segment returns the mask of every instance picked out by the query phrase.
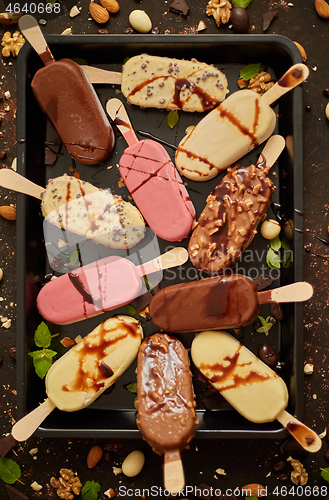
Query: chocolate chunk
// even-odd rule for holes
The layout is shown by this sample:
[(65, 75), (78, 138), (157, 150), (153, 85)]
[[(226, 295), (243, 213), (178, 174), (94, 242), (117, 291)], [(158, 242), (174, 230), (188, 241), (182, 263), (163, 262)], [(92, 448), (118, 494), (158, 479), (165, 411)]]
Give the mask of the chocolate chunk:
[(270, 12), (263, 14), (263, 31), (266, 31), (270, 25), (274, 18), (276, 18), (278, 15), (278, 11), (272, 11), (274, 12)]
[(5, 486), (8, 496), (10, 500), (29, 500), (27, 496), (22, 493), (12, 486), (7, 484), (5, 484)]
[(217, 407), (225, 402), (225, 401), (224, 397), (217, 391), (202, 399), (202, 403), (207, 411), (215, 407)]
[(15, 447), (17, 443), (13, 436), (11, 435), (7, 436), (6, 436), (0, 439), (0, 455), (1, 457), (5, 457), (10, 450)]
[(52, 141), (45, 142), (45, 165), (48, 166), (53, 166), (57, 160), (61, 144), (60, 139), (57, 137)]
[(174, 0), (174, 2), (170, 5), (169, 10), (170, 10), (175, 13), (182, 15), (183, 17), (187, 17), (189, 15), (190, 11), (190, 9), (186, 3), (185, 0)]
[(107, 378), (111, 377), (114, 373), (110, 366), (109, 366), (103, 361), (102, 361), (98, 368), (100, 368), (99, 369), (103, 375)]
[(255, 281), (254, 281), (257, 287), (257, 290), (260, 291), (266, 288), (272, 284), (273, 280), (269, 275), (265, 275), (263, 274), (259, 276), (258, 276)]
[(272, 316), (277, 320), (283, 320), (284, 318), (284, 317), (281, 305), (280, 303), (271, 303), (271, 316)]

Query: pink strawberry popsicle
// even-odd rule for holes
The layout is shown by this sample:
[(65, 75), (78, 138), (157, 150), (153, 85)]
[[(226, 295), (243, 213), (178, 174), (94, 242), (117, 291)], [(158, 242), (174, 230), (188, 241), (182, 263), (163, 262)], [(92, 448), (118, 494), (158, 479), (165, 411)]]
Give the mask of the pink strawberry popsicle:
[(180, 241), (189, 236), (195, 217), (195, 210), (187, 191), (179, 174), (165, 149), (158, 142), (148, 139), (139, 141), (135, 135), (124, 107), (121, 101), (117, 99), (110, 99), (106, 106), (106, 110), (125, 138), (129, 146), (124, 152), (119, 162), (120, 172), (129, 191), (147, 223), (159, 238), (169, 241)]
[(187, 249), (177, 247), (155, 259), (139, 266), (135, 266), (130, 260), (117, 256), (110, 256), (94, 262), (50, 281), (42, 288), (37, 297), (37, 307), (39, 312), (44, 319), (56, 324), (69, 324), (89, 318), (117, 308), (127, 304), (136, 298), (142, 291), (141, 277), (145, 275), (182, 264), (188, 259)]

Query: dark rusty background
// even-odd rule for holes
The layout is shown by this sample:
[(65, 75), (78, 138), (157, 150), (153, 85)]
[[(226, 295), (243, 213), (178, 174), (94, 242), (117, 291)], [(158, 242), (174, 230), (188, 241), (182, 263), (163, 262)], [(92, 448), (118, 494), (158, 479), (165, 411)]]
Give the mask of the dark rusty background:
[[(262, 33), (262, 14), (269, 11), (277, 11), (278, 15), (266, 32), (280, 34), (300, 43), (306, 51), (310, 76), (303, 88), (304, 110), (304, 237), (305, 243), (304, 266), (304, 278), (315, 286), (314, 298), (304, 307), (304, 341), (305, 363), (314, 363), (314, 374), (305, 377), (305, 403), (304, 422), (321, 434), (328, 424), (328, 351), (328, 264), (329, 250), (317, 237), (328, 238), (328, 218), (329, 204), (327, 184), (329, 122), (325, 116), (325, 108), (329, 100), (322, 92), (329, 86), (328, 46), (329, 42), (329, 20), (320, 19), (314, 8), (314, 0), (292, 0), (292, 5), (284, 1), (253, 0), (248, 9), (250, 20), (249, 33)], [(103, 492), (110, 488), (116, 489), (121, 485), (137, 488), (146, 488), (162, 484), (162, 458), (155, 455), (143, 440), (128, 441), (43, 439), (33, 437), (7, 454), (21, 466), (24, 485), (16, 483), (15, 487), (30, 498), (58, 498), (49, 484), (50, 477), (58, 474), (60, 468), (67, 467), (76, 470), (83, 483), (88, 480), (98, 481), (101, 485), (99, 497), (105, 499)], [(206, 440), (195, 437), (190, 451), (182, 452), (187, 484), (193, 486), (203, 483), (220, 489), (241, 487), (249, 483), (259, 483), (268, 487), (268, 496), (275, 498), (275, 487), (287, 486), (287, 498), (293, 498), (290, 481), (281, 484), (273, 467), (283, 456), (281, 452), (283, 441), (267, 440)], [(16, 366), (9, 349), (15, 346), (16, 284), (15, 239), (16, 223), (0, 217), (0, 266), (5, 273), (0, 285), (0, 315), (12, 319), (10, 329), (0, 328), (0, 356), (2, 360), (0, 368), (0, 411), (1, 437), (9, 433), (16, 414), (16, 381), (15, 376)], [(206, 33), (232, 33), (228, 26), (217, 27), (212, 19), (205, 15), (207, 0), (186, 0), (192, 10), (187, 19), (168, 11), (171, 1), (155, 0), (119, 0), (121, 9), (104, 27), (111, 33), (122, 33), (129, 27), (128, 16), (132, 9), (145, 9), (161, 32), (181, 33), (196, 27), (201, 19), (207, 24)], [(11, 98), (0, 101), (0, 111), (2, 115), (0, 149), (7, 151), (7, 157), (0, 162), (10, 166), (16, 154), (15, 118), (16, 108), (16, 61), (14, 57), (2, 58), (0, 65), (0, 91), (10, 91)], [(82, 8), (80, 16), (70, 19), (66, 6), (74, 3), (63, 1), (60, 16), (51, 19), (44, 15), (37, 16), (48, 21), (42, 28), (44, 33), (59, 33), (71, 26), (73, 33), (96, 34), (99, 26), (89, 18), (88, 0), (82, 0), (76, 4)], [(307, 484), (311, 489), (316, 486), (323, 487), (318, 497), (327, 498), (325, 489), (329, 484), (321, 476), (321, 469), (329, 466), (324, 454), (329, 448), (329, 444), (324, 437), (322, 450), (316, 454), (300, 458), (309, 476)], [(114, 476), (111, 466), (120, 466), (125, 456), (135, 448), (143, 450), (147, 461), (140, 475), (131, 479), (122, 475)], [(95, 469), (89, 470), (86, 464), (87, 452), (96, 442), (110, 449), (110, 461), (102, 460)], [(0, 188), (0, 205), (16, 204), (15, 193)], [(29, 486), (34, 480), (44, 486), (40, 493), (34, 492)], [(316, 494), (298, 491), (297, 498), (315, 498)], [(0, 479), (0, 498), (7, 498), (3, 483)], [(29, 453), (29, 449), (39, 448), (35, 461)], [(214, 472), (219, 467), (226, 471), (227, 476), (220, 476)], [(288, 462), (283, 471), (289, 476), (292, 469)], [(8, 27), (0, 26), (1, 39)], [(0, 12), (6, 5), (0, 0)], [(8, 29), (13, 33), (15, 26)]]

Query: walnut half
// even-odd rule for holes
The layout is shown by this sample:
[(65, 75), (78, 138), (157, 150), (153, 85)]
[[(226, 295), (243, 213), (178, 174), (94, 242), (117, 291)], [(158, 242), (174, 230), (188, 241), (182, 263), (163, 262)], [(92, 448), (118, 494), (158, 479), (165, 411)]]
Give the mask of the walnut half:
[(213, 16), (218, 27), (222, 24), (221, 23), (225, 24), (229, 21), (231, 12), (232, 6), (229, 0), (209, 0), (206, 10), (206, 14), (209, 16)]
[(299, 483), (303, 486), (307, 484), (308, 480), (308, 475), (304, 467), (299, 460), (291, 459), (291, 464), (294, 470), (291, 473), (291, 481), (296, 485), (300, 484)]
[(266, 71), (261, 71), (263, 72), (258, 73), (255, 77), (251, 78), (249, 82), (248, 89), (252, 90), (256, 92), (261, 95), (262, 95), (272, 87), (274, 86), (274, 82), (271, 82), (271, 76), (270, 74), (265, 72)]
[(50, 481), (50, 485), (57, 490), (58, 497), (64, 500), (73, 500), (74, 494), (79, 496), (82, 486), (81, 482), (78, 476), (76, 476), (72, 470), (64, 468), (60, 470), (60, 477), (61, 478), (57, 479), (53, 476)]
[(3, 48), (2, 49), (2, 54), (4, 57), (8, 57), (12, 54), (13, 56), (17, 56), (22, 46), (24, 45), (25, 41), (23, 37), (19, 31), (14, 32), (13, 35), (8, 31), (4, 33), (1, 44)]

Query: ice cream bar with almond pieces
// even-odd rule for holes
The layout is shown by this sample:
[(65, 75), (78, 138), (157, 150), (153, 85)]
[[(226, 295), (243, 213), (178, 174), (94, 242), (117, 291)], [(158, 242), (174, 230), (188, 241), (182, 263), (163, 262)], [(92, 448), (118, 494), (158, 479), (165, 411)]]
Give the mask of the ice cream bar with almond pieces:
[(89, 405), (117, 380), (136, 358), (143, 334), (140, 322), (131, 316), (116, 316), (106, 320), (98, 326), (81, 341), (73, 347), (53, 364), (46, 375), (46, 392), (48, 397), (56, 407), (63, 411), (71, 412), (79, 410)]
[(34, 94), (41, 108), (46, 115), (59, 136), (70, 155), (80, 163), (92, 165), (104, 162), (113, 150), (115, 138), (112, 128), (96, 93), (89, 80), (79, 65), (70, 59), (62, 59), (50, 63), (38, 70), (34, 76), (31, 85)]
[(119, 195), (112, 195), (109, 191), (100, 189), (85, 181), (65, 174), (57, 178), (49, 179), (46, 189), (41, 194), (41, 208), (46, 221), (70, 232), (78, 234), (97, 243), (117, 249), (129, 248), (135, 245), (144, 237), (145, 229), (145, 223), (138, 209), (130, 203), (124, 201)]
[(313, 294), (313, 286), (306, 282), (299, 282), (269, 290), (258, 292), (255, 282), (247, 276), (236, 274), (203, 279), (190, 282), (181, 283), (164, 288), (154, 295), (149, 305), (149, 313), (154, 324), (159, 328), (165, 331), (175, 333), (225, 328), (236, 328), (250, 323), (256, 319), (259, 314), (261, 304), (276, 302), (300, 302), (310, 299)]
[(192, 59), (191, 61), (143, 54), (129, 58), (123, 66), (121, 89), (128, 102), (143, 107), (152, 107), (170, 110), (180, 109), (184, 111), (204, 111), (212, 109), (224, 100), (227, 93), (227, 80), (224, 74), (214, 66)]
[(196, 336), (192, 343), (191, 354), (193, 362), (198, 369), (233, 407), (243, 416), (252, 422), (263, 423), (274, 421), (277, 417), (286, 407), (288, 403), (288, 391), (286, 385), (280, 376), (271, 369), (236, 339), (225, 331), (204, 331)]

